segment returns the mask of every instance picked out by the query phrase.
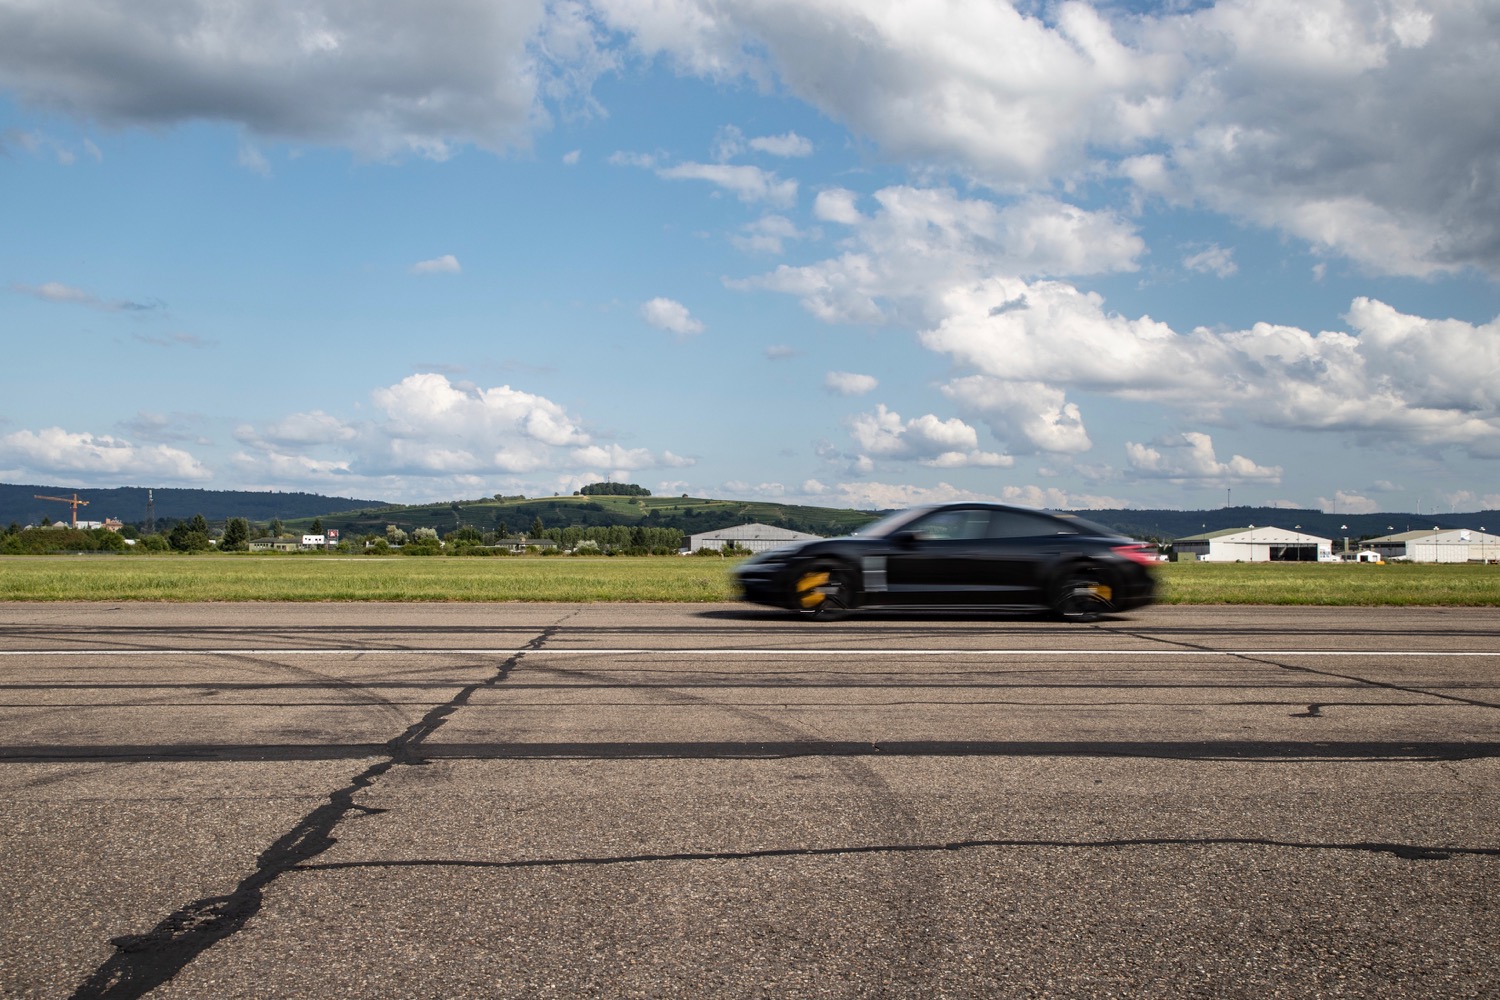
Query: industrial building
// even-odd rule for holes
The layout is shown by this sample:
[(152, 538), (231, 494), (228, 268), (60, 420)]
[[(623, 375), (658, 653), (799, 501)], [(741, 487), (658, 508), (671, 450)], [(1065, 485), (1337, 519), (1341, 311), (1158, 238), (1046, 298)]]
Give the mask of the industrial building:
[(822, 536), (756, 523), (751, 523), (690, 535), (689, 550), (695, 552), (705, 548), (721, 550), (730, 546), (743, 550), (758, 552), (780, 547), (791, 543), (816, 539)]
[(1414, 562), (1435, 563), (1451, 563), (1500, 561), (1500, 536), (1480, 530), (1460, 529), (1433, 529), (1408, 531), (1367, 540), (1360, 543), (1360, 548), (1373, 550), (1387, 561), (1395, 559)]
[(1246, 528), (1234, 528), (1200, 534), (1177, 539), (1173, 545), (1177, 560), (1194, 560), (1220, 562), (1309, 562), (1330, 561), (1334, 559), (1332, 539), (1306, 534), (1297, 529), (1287, 529), (1270, 526), (1258, 527), (1252, 525)]

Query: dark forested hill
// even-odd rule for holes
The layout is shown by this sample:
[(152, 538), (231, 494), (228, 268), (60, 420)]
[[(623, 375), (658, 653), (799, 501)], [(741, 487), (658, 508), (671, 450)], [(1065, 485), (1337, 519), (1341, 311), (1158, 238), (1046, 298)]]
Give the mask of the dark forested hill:
[[(258, 521), (316, 516), (337, 511), (384, 506), (384, 502), (297, 492), (220, 491), (197, 489), (153, 488), (155, 517), (158, 523), (187, 519), (201, 512), (211, 523), (235, 516)], [(36, 494), (87, 500), (89, 505), (78, 509), (78, 520), (102, 521), (112, 517), (129, 524), (143, 524), (147, 515), (147, 487), (80, 489), (72, 487), (0, 484), (0, 527), (10, 523), (39, 524), (44, 516), (55, 521), (69, 521), (73, 515), (69, 504), (33, 498)]]

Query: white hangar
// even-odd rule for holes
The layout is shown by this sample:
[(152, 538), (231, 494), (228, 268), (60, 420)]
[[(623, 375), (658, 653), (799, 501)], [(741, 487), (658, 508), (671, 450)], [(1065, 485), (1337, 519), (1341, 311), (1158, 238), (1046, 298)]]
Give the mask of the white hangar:
[(1175, 541), (1174, 548), (1179, 560), (1195, 560), (1221, 562), (1313, 562), (1333, 560), (1333, 540), (1304, 533), (1299, 530), (1273, 527), (1252, 527), (1233, 528), (1180, 538)]
[(1384, 560), (1400, 559), (1415, 562), (1433, 563), (1487, 562), (1500, 560), (1500, 535), (1491, 534), (1482, 530), (1433, 528), (1429, 530), (1409, 531), (1371, 539), (1361, 543), (1361, 548), (1374, 549)]
[(822, 536), (800, 532), (758, 523), (750, 523), (697, 534), (690, 535), (689, 551), (695, 552), (705, 548), (722, 550), (730, 544), (739, 549), (760, 552), (796, 542), (816, 539)]

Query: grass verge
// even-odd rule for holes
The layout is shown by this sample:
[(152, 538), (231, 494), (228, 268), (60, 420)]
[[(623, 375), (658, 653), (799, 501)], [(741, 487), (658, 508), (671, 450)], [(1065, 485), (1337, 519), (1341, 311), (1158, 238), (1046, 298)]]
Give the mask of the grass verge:
[(208, 556), (86, 556), (0, 557), (0, 601), (377, 601), (710, 602), (733, 599), (725, 561), (691, 558), (528, 558), (488, 559), (339, 556)]
[[(728, 562), (718, 559), (653, 557), (480, 559), (340, 556), (236, 556), (211, 554), (196, 556), (0, 556), (0, 601), (416, 601), (667, 602), (698, 603), (734, 600)], [(1250, 604), (1348, 606), (1500, 606), (1500, 565), (1227, 564), (1177, 563), (1160, 566), (1162, 604)]]

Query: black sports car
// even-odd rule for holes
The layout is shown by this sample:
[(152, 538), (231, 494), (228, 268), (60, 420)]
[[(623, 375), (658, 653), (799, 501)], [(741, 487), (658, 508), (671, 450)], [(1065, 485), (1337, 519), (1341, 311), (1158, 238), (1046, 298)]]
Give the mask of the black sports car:
[(747, 601), (798, 611), (817, 618), (832, 618), (863, 607), (1026, 609), (1049, 609), (1067, 620), (1092, 620), (1101, 614), (1145, 606), (1154, 599), (1156, 549), (1071, 514), (984, 503), (957, 503), (914, 508), (887, 516), (851, 536), (798, 543), (753, 555), (733, 571), (742, 597)]

